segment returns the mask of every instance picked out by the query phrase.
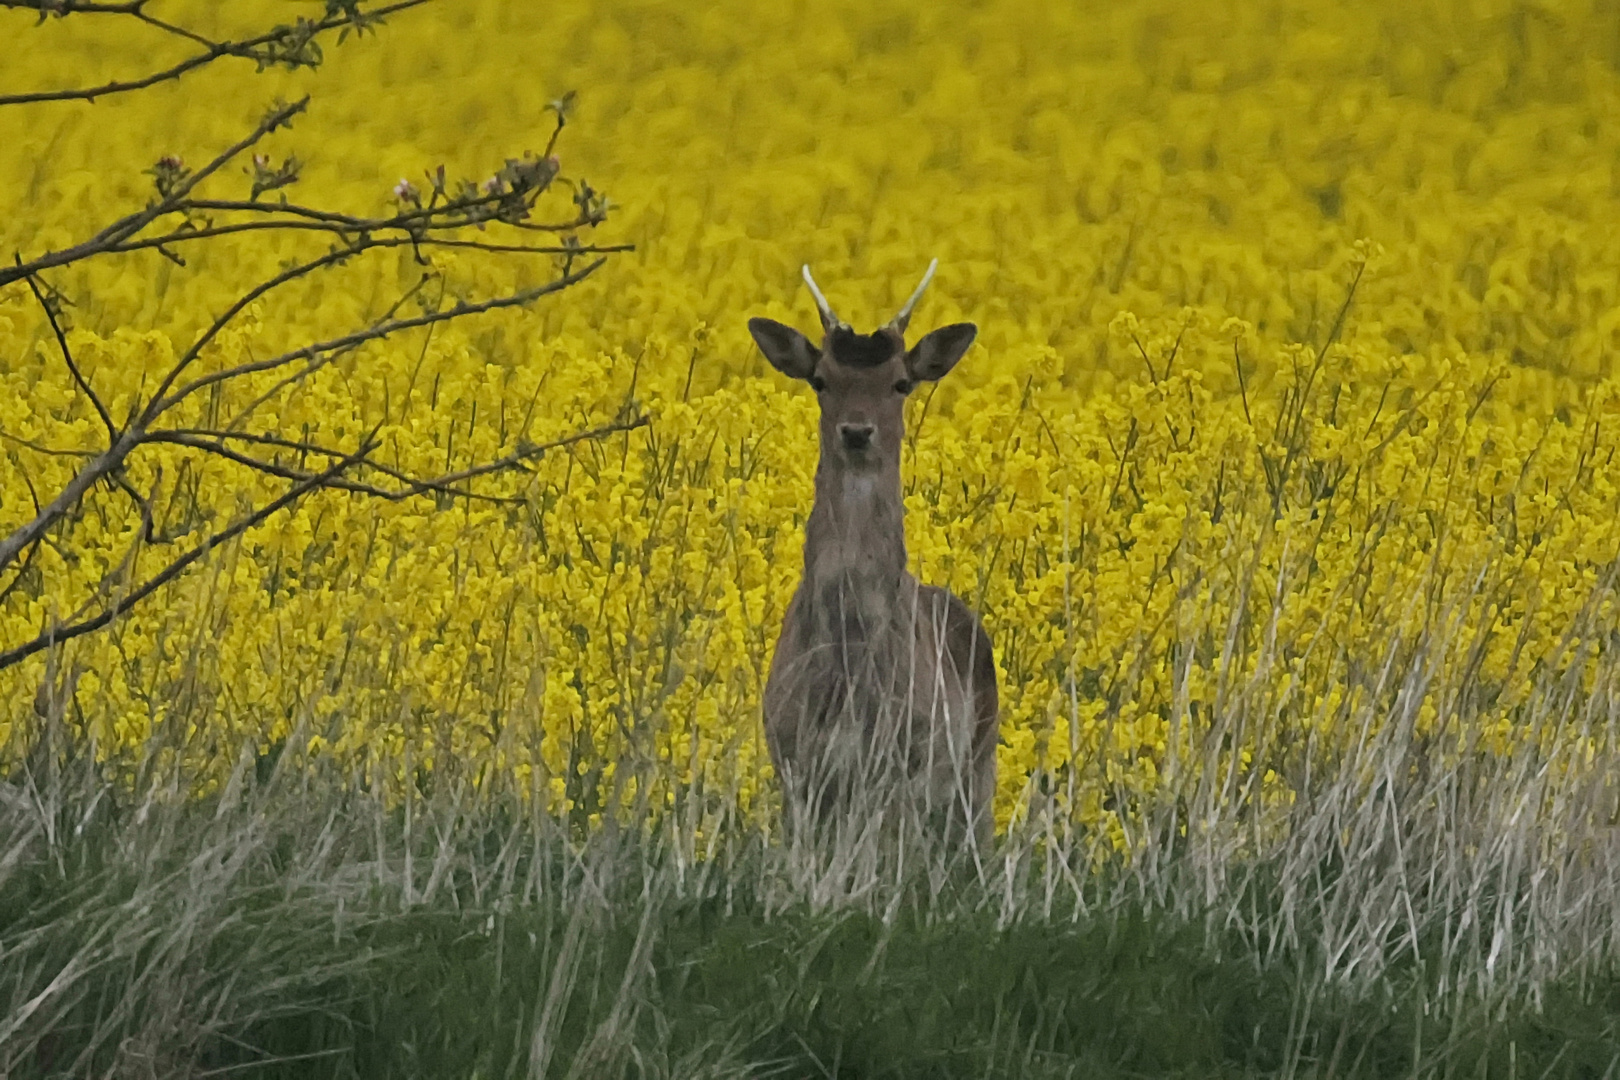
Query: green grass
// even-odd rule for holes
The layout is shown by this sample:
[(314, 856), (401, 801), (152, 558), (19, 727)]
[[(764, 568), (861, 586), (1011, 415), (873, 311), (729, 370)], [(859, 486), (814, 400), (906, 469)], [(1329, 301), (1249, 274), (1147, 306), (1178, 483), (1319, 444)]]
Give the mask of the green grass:
[[(448, 796), (413, 807), (411, 822), (340, 785), (273, 777), (208, 801), (168, 805), (117, 800), (91, 780), (50, 807), (36, 786), (10, 784), (0, 811), (0, 1072), (6, 1076), (595, 1077), (1607, 1077), (1620, 1070), (1620, 977), (1609, 962), (1585, 962), (1538, 984), (1448, 993), (1428, 958), (1441, 955), (1440, 939), (1399, 950), (1370, 978), (1327, 977), (1331, 935), (1301, 926), (1289, 941), (1255, 932), (1313, 910), (1284, 911), (1283, 865), (1262, 859), (1216, 903), (1162, 902), (1142, 887), (1141, 867), (1102, 869), (1052, 911), (1039, 902), (1049, 865), (1015, 837), (986, 869), (917, 846), (903, 869), (892, 846), (873, 847), (870, 863), (780, 847), (738, 826), (714, 858), (695, 863), (668, 834), (605, 834), (572, 843), (559, 824), (506, 806), (457, 807)], [(1151, 880), (1180, 896), (1175, 856), (1165, 856)], [(1344, 865), (1321, 867), (1319, 881), (1343, 880)]]

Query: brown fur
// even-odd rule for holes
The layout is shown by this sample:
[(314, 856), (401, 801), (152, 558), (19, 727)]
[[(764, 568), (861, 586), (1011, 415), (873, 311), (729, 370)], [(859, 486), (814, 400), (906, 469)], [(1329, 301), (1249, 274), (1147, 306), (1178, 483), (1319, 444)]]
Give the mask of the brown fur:
[[(805, 531), (803, 578), (788, 608), (766, 688), (764, 711), (767, 742), (791, 812), (824, 821), (848, 809), (856, 795), (903, 793), (930, 818), (943, 814), (949, 824), (984, 843), (991, 835), (999, 698), (990, 640), (976, 614), (944, 588), (920, 584), (907, 570), (899, 466), (905, 395), (917, 380), (943, 376), (972, 341), (973, 328), (963, 323), (934, 332), (908, 352), (894, 324), (868, 336), (858, 364), (843, 363), (833, 346), (842, 336), (835, 328), (819, 350), (798, 332), (767, 320), (753, 320), (749, 327), (773, 366), (816, 387), (821, 406), (820, 449), (814, 503)], [(845, 432), (869, 429), (869, 446), (852, 445)]]

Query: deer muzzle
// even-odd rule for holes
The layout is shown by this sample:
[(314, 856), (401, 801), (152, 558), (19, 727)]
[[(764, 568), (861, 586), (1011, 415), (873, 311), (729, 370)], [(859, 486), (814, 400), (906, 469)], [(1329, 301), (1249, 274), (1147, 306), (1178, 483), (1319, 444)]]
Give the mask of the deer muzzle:
[(852, 424), (847, 423), (838, 425), (838, 431), (843, 446), (846, 450), (855, 451), (864, 451), (870, 447), (875, 428), (873, 424)]

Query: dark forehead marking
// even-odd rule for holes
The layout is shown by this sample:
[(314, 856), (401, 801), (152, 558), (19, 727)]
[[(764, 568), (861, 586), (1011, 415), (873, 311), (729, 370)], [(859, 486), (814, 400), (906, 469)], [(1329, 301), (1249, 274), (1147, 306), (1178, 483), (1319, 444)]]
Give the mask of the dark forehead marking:
[(839, 363), (853, 367), (877, 367), (891, 359), (897, 350), (892, 336), (881, 331), (870, 334), (860, 334), (844, 327), (837, 327), (829, 335), (830, 355)]

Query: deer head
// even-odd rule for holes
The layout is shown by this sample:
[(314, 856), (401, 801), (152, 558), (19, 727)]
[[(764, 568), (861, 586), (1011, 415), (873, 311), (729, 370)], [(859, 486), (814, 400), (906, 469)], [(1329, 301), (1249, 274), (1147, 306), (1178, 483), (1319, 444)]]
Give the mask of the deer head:
[(950, 371), (970, 346), (977, 334), (974, 323), (957, 323), (933, 330), (908, 349), (904, 337), (912, 312), (937, 270), (936, 258), (906, 303), (890, 321), (870, 334), (859, 334), (835, 314), (805, 265), (802, 275), (818, 306), (824, 334), (819, 348), (802, 332), (776, 321), (757, 317), (749, 320), (749, 331), (772, 366), (787, 376), (807, 382), (819, 397), (822, 461), (858, 471), (892, 468), (898, 470), (905, 398), (919, 382), (938, 380)]

